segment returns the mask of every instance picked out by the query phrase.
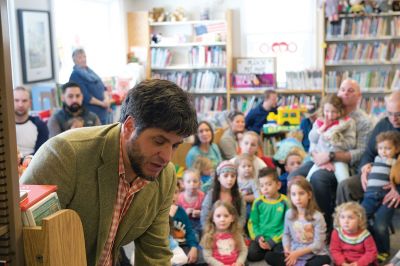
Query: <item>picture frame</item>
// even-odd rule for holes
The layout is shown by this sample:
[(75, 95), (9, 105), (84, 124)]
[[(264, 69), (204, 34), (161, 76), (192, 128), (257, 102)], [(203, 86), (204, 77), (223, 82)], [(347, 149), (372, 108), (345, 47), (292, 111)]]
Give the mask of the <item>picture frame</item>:
[(54, 75), (53, 64), (53, 54), (50, 21), (50, 13), (47, 11), (18, 9), (18, 26), (20, 42), (21, 60), (22, 65), (23, 81), (25, 83), (31, 83), (53, 79)]

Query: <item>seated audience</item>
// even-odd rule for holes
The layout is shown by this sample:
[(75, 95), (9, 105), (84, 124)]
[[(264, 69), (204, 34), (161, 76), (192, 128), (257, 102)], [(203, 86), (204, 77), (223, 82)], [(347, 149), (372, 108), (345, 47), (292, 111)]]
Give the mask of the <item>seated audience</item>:
[(197, 133), (195, 135), (195, 140), (192, 147), (186, 156), (186, 168), (192, 168), (195, 161), (199, 156), (206, 157), (212, 161), (214, 169), (222, 160), (221, 154), (217, 144), (213, 143), (214, 137), (214, 133), (212, 127), (209, 123), (205, 121), (201, 121), (198, 125)]
[(30, 93), (26, 88), (20, 86), (15, 88), (13, 93), (14, 97), (14, 107), (16, 127), (16, 132), (17, 146), (19, 150), (23, 157), (30, 155), (34, 155), (43, 143), (46, 142), (49, 136), (48, 128), (44, 122), (40, 120), (40, 118), (29, 115), (29, 110), (32, 104)]
[(218, 144), (221, 152), (222, 158), (225, 160), (231, 160), (234, 156), (238, 155), (239, 147), (239, 142), (242, 135), (245, 129), (244, 115), (242, 112), (234, 111), (229, 113), (228, 117), (229, 123), (229, 127), (224, 132)]
[(277, 103), (278, 99), (277, 92), (273, 90), (266, 90), (264, 94), (264, 98), (263, 102), (258, 105), (249, 112), (245, 118), (245, 126), (247, 130), (253, 131), (259, 134), (263, 128), (263, 125), (266, 124), (266, 119), (269, 113), (272, 112), (277, 113)]
[(261, 193), (261, 196), (256, 199), (253, 204), (248, 225), (249, 234), (252, 240), (249, 248), (248, 259), (250, 261), (256, 261), (265, 260), (267, 252), (283, 252), (282, 241), (285, 214), (289, 206), (286, 196), (279, 193), (280, 183), (275, 169), (265, 168), (260, 170), (258, 179)]
[(83, 95), (79, 86), (77, 83), (69, 82), (61, 86), (62, 94), (61, 98), (63, 103), (62, 109), (53, 114), (48, 121), (47, 125), (49, 130), (50, 137), (52, 137), (67, 130), (74, 128), (93, 126), (96, 126), (101, 124), (99, 119), (95, 113), (89, 111), (82, 105), (83, 101)]

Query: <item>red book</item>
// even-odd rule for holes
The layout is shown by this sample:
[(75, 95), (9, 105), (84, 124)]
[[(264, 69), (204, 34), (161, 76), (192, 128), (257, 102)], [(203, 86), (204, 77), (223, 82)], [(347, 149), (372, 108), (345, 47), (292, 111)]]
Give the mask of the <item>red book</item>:
[(25, 191), (29, 194), (28, 195), (25, 199), (20, 202), (20, 206), (22, 212), (27, 210), (42, 199), (44, 198), (51, 193), (56, 191), (58, 186), (54, 185), (20, 185), (20, 191)]

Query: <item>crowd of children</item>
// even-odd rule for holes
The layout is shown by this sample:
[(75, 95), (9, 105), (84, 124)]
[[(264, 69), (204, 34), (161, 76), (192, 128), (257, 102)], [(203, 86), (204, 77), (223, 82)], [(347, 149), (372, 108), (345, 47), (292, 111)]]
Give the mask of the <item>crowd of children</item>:
[[(364, 199), (361, 203), (352, 202), (344, 203), (336, 207), (333, 232), (329, 232), (323, 215), (319, 210), (309, 179), (313, 172), (322, 168), (335, 173), (338, 183), (350, 176), (349, 169), (346, 163), (335, 162), (313, 167), (308, 176), (296, 176), (288, 181), (288, 175), (299, 168), (305, 159), (305, 151), (294, 146), (284, 152), (283, 160), (276, 162), (278, 167), (273, 168), (257, 155), (261, 142), (260, 136), (251, 130), (243, 133), (239, 142), (238, 154), (228, 161), (221, 161), (216, 165), (216, 161), (201, 153), (197, 157), (193, 157), (191, 167), (184, 172), (182, 179), (183, 188), (180, 188), (171, 212), (174, 221), (172, 229), (184, 228), (187, 234), (182, 240), (171, 234), (183, 248), (187, 256), (186, 263), (206, 263), (210, 265), (244, 265), (248, 262), (264, 261), (271, 265), (299, 266), (304, 265), (336, 265), (345, 266), (378, 265), (378, 259), (383, 262), (389, 257), (379, 258), (380, 247), (390, 244), (389, 234), (386, 228), (380, 231), (368, 221), (375, 215), (380, 215), (381, 208), (388, 208), (381, 203), (387, 191), (381, 187), (396, 185), (390, 174), (391, 167), (400, 151), (400, 133), (390, 132), (379, 134), (376, 139), (378, 155), (371, 167)], [(328, 95), (321, 102), (321, 116), (316, 119), (310, 132), (310, 154), (314, 151), (334, 152), (351, 149), (355, 142), (355, 122), (349, 117), (344, 115), (342, 99), (334, 95)], [(213, 136), (208, 124), (201, 123), (206, 131), (204, 140), (211, 148)], [(400, 266), (400, 252), (391, 259), (389, 266)], [(385, 217), (392, 219), (395, 209), (391, 208), (392, 213), (384, 212)], [(183, 214), (186, 218), (177, 219), (178, 214)], [(186, 210), (180, 212), (181, 207)]]

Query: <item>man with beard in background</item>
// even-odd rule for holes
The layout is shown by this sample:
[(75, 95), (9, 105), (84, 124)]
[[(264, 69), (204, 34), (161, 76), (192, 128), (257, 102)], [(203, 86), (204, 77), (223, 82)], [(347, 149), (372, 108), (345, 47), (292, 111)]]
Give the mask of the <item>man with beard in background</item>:
[(49, 137), (52, 137), (57, 135), (72, 128), (85, 127), (101, 125), (100, 121), (98, 117), (95, 113), (89, 111), (82, 106), (83, 99), (83, 95), (80, 86), (76, 83), (72, 82), (68, 82), (61, 87), (62, 93), (62, 98), (63, 104), (62, 109), (53, 114), (48, 121)]
[(172, 254), (169, 248), (169, 212), (177, 182), (174, 165), (170, 161), (175, 151), (184, 138), (196, 133), (198, 124), (196, 114), (189, 94), (170, 81), (154, 79), (143, 81), (130, 90), (121, 108), (120, 123), (95, 127), (88, 127), (67, 131), (48, 140), (34, 157), (21, 179), (21, 184), (53, 184), (58, 186), (57, 193), (62, 207), (76, 211), (80, 217), (84, 231), (87, 265), (116, 265), (121, 247), (133, 241), (135, 245), (135, 265), (170, 265)]

